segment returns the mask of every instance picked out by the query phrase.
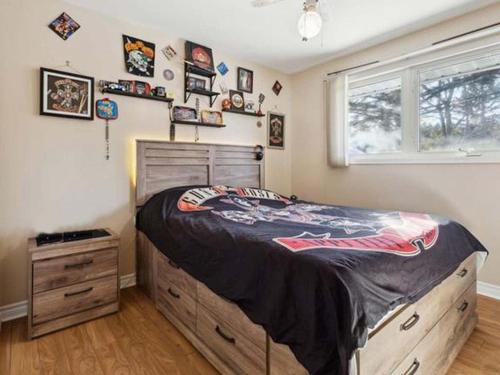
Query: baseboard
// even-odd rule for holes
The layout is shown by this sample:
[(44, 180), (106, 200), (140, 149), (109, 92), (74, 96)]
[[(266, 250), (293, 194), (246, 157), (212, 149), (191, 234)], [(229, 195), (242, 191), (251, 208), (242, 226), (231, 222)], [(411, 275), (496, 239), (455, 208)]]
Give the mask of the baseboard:
[(482, 295), (499, 300), (500, 300), (500, 286), (483, 282), (479, 281), (477, 283), (477, 292)]
[[(27, 300), (7, 305), (0, 307), (0, 322), (8, 321), (23, 317), (27, 315), (28, 304)], [(122, 289), (130, 287), (136, 285), (136, 274), (128, 274), (120, 277), (120, 288)]]

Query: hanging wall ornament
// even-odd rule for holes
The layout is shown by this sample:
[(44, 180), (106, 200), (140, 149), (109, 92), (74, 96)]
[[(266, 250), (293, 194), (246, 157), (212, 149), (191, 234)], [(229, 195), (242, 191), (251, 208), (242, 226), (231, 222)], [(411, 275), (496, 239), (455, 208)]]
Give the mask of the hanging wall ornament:
[(106, 121), (105, 133), (106, 151), (106, 160), (109, 160), (110, 143), (109, 140), (109, 120), (114, 120), (118, 118), (118, 108), (117, 103), (107, 98), (103, 98), (105, 99), (100, 99), (96, 101), (96, 116)]

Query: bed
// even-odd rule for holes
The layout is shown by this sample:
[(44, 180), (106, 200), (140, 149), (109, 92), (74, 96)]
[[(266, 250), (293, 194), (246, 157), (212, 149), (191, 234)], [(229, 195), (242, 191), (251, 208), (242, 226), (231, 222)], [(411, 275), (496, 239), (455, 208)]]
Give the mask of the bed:
[[(317, 260), (333, 252), (317, 251), (317, 247), (339, 248), (350, 244), (356, 248), (364, 245), (363, 257), (371, 260), (382, 240), (388, 250), (400, 253), (397, 258), (403, 269), (414, 252), (425, 252), (434, 245), (440, 226), (428, 229), (418, 242), (404, 247), (390, 239), (407, 233), (386, 232), (383, 238), (356, 239), (355, 233), (382, 232), (365, 221), (341, 222), (351, 237), (340, 244), (326, 235), (318, 239), (310, 226), (316, 224), (322, 227), (332, 225), (321, 213), (321, 209), (351, 210), (347, 208), (319, 206), (305, 202), (291, 202), (286, 198), (264, 190), (264, 159), (258, 160), (254, 146), (206, 144), (139, 140), (137, 144), (136, 175), (136, 207), (151, 207), (139, 211), (137, 239), (137, 282), (163, 315), (223, 374), (305, 374), (350, 373), (355, 375), (390, 374), (444, 374), (476, 325), (476, 267), (485, 249), (467, 232), (456, 225), (451, 236), (460, 236), (478, 251), (456, 251), (462, 257), (450, 259), (441, 279), (427, 283), (409, 298), (399, 299), (387, 309), (358, 306), (361, 313), (371, 309), (371, 320), (358, 313), (352, 320), (357, 290), (349, 284), (348, 293), (338, 292), (335, 301), (350, 305), (349, 320), (342, 322), (342, 313), (335, 320), (341, 322), (332, 329), (342, 333), (348, 325), (349, 332), (359, 330), (355, 341), (349, 341), (351, 345), (335, 347), (336, 358), (328, 365), (324, 359), (329, 347), (324, 345), (312, 346), (330, 326), (314, 333), (310, 342), (298, 343), (297, 334), (301, 328), (293, 322), (303, 322), (303, 334), (309, 337), (311, 327), (315, 327), (315, 316), (310, 325), (298, 315), (286, 316), (288, 311), (301, 311), (289, 303), (295, 301), (291, 295), (276, 294), (276, 304), (287, 308), (278, 309), (252, 305), (254, 295), (271, 295), (257, 291), (272, 290), (267, 283), (243, 292), (247, 298), (237, 298), (248, 274), (244, 268), (252, 267), (252, 260), (238, 265), (251, 251), (245, 249), (232, 259), (222, 248), (232, 240), (234, 248), (244, 247), (243, 243), (263, 244), (264, 234), (250, 229), (256, 220), (267, 229), (285, 223), (294, 230), (300, 228), (304, 219), (309, 225), (307, 235), (295, 236), (273, 236), (266, 244), (280, 248), (258, 259), (268, 259), (293, 252), (316, 255), (300, 258), (300, 270), (307, 269), (306, 263), (316, 267)], [(174, 196), (176, 210), (190, 213), (207, 210), (217, 200), (225, 209), (218, 210), (217, 215), (203, 213), (208, 219), (195, 219), (172, 229), (171, 237), (164, 237), (165, 228), (153, 216), (166, 210), (164, 194)], [(429, 224), (429, 217), (406, 213), (403, 219), (411, 223), (409, 231)], [(183, 231), (183, 225), (191, 225), (207, 235), (189, 235), (176, 242), (170, 240)], [(227, 237), (210, 257), (204, 257), (210, 248), (204, 245), (217, 240), (218, 227)], [(393, 300), (399, 286), (385, 287), (374, 295), (386, 294), (387, 300)], [(234, 269), (241, 279), (221, 274), (217, 264)], [(392, 221), (394, 213), (376, 212), (377, 220)], [(204, 249), (196, 258), (183, 256), (196, 248)], [(411, 290), (412, 271), (401, 284)], [(240, 231), (247, 231), (250, 239), (237, 237)], [(338, 272), (320, 266), (321, 270), (337, 276)], [(323, 301), (317, 298), (306, 301), (306, 306)], [(311, 282), (315, 285), (318, 272), (313, 269)], [(345, 350), (352, 345), (356, 347), (352, 357)], [(306, 282), (301, 298), (310, 295)], [(297, 278), (292, 278), (296, 289), (301, 289)], [(356, 211), (348, 215), (364, 215), (369, 213)], [(286, 279), (288, 274), (284, 271), (276, 273)], [(260, 207), (259, 201), (271, 202)], [(350, 263), (356, 258), (346, 257)], [(283, 208), (288, 216), (283, 219)], [(216, 229), (209, 227), (218, 222)], [(254, 205), (246, 211), (246, 205)], [(232, 189), (239, 186), (247, 189)]]

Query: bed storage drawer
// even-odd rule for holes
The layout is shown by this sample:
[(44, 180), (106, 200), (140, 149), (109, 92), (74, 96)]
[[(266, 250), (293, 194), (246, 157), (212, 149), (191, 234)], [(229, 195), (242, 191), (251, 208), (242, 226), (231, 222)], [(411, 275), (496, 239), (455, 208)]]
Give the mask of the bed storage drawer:
[(246, 374), (257, 375), (266, 373), (266, 350), (259, 347), (247, 339), (246, 335), (235, 329), (230, 325), (225, 322), (224, 317), (216, 316), (209, 312), (201, 305), (199, 304), (197, 318), (197, 334), (203, 341), (206, 346), (230, 368), (233, 370), (234, 374)]
[(158, 278), (164, 280), (169, 283), (174, 285), (177, 289), (181, 289), (193, 298), (196, 299), (196, 285), (197, 281), (184, 271), (166, 256), (159, 252), (158, 255)]
[(38, 293), (44, 291), (74, 284), (85, 281), (116, 274), (117, 270), (118, 256), (118, 248), (109, 248), (111, 249), (84, 253), (36, 261), (33, 264), (33, 293)]
[(393, 375), (412, 374), (423, 374), (444, 375), (474, 328), (477, 318), (475, 311), (476, 307), (476, 283), (473, 283), (467, 291), (456, 301), (452, 307), (441, 320), (433, 329), (401, 363), (393, 373)]
[(243, 313), (237, 305), (220, 297), (214, 293), (202, 283), (198, 282), (198, 300), (200, 304), (213, 314), (224, 321), (224, 323), (245, 336), (245, 337), (264, 352), (266, 349), (266, 333), (262, 327), (251, 322), (249, 318)]
[[(455, 302), (470, 286), (476, 278), (475, 254), (461, 264), (454, 273), (415, 304), (409, 305), (393, 318), (382, 325), (383, 330), (375, 330), (369, 340), (366, 347), (360, 351), (360, 374), (390, 374), (400, 362), (424, 337), (446, 313)], [(394, 345), (387, 345), (387, 343), (394, 343)]]
[(76, 313), (80, 311), (87, 310), (116, 301), (117, 297), (117, 280), (116, 276), (108, 276), (108, 277), (82, 283), (49, 291), (39, 293), (33, 296), (33, 323), (36, 324), (51, 320)]
[(176, 285), (166, 280), (159, 277), (157, 287), (157, 307), (167, 316), (171, 314), (193, 332), (195, 331), (196, 323), (196, 300), (189, 294), (185, 290), (180, 288)]

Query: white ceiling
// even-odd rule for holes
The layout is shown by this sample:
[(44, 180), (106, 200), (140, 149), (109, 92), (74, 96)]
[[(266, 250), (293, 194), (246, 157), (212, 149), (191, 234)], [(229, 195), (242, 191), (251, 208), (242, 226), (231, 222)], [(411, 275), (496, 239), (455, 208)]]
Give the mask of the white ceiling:
[(287, 73), (295, 73), (329, 59), (333, 56), (363, 48), (419, 29), (498, 1), (499, 0), (321, 0), (329, 3), (329, 19), (324, 25), (323, 34), (307, 42), (302, 42), (297, 31), (297, 21), (301, 12), (302, 0), (288, 0), (263, 8), (253, 8), (249, 0), (68, 0), (68, 2), (134, 23), (146, 25), (163, 30), (167, 33), (218, 49), (239, 58), (259, 63)]

